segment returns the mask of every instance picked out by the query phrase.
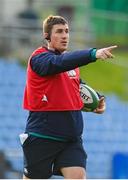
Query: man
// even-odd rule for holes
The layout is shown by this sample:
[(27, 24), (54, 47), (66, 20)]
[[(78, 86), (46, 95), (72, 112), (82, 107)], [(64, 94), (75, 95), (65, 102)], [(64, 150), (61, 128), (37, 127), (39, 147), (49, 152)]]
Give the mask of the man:
[[(34, 51), (29, 59), (27, 71), (27, 79), (24, 96), (24, 108), (30, 111), (27, 121), (25, 133), (21, 135), (21, 139), (24, 153), (24, 179), (30, 178), (31, 179), (45, 179), (49, 178), (54, 174), (63, 176), (67, 179), (82, 179), (86, 178), (86, 161), (87, 155), (83, 148), (82, 141), (83, 121), (81, 111), (83, 104), (80, 97), (79, 88), (80, 80), (78, 67), (94, 62), (98, 59), (103, 59), (112, 58), (111, 50), (117, 47), (113, 46), (107, 48), (99, 49), (91, 48), (93, 49), (82, 50), (71, 52), (66, 52), (69, 41), (69, 29), (67, 21), (63, 17), (57, 16), (48, 16), (43, 23), (43, 37), (47, 40), (48, 46), (39, 48)], [(105, 109), (105, 102), (102, 96), (98, 108), (93, 112), (98, 113), (103, 113)]]

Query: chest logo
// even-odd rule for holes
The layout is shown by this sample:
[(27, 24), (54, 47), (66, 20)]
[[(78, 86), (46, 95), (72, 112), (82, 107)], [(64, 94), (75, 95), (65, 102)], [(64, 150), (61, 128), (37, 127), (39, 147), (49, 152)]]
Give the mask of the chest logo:
[(76, 73), (75, 70), (69, 70), (71, 71), (67, 71), (68, 76), (71, 77), (76, 77)]

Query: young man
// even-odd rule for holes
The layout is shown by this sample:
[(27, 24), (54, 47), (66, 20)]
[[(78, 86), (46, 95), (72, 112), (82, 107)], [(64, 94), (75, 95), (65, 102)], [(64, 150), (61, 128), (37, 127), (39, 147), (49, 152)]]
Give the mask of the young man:
[[(43, 22), (43, 37), (47, 40), (48, 46), (39, 48), (34, 51), (29, 59), (27, 71), (27, 79), (24, 96), (24, 108), (30, 111), (27, 121), (25, 133), (21, 135), (21, 137), (24, 155), (24, 179), (30, 178), (31, 179), (45, 179), (49, 178), (54, 174), (63, 176), (67, 179), (82, 179), (86, 178), (86, 161), (87, 155), (83, 148), (82, 141), (83, 121), (81, 111), (83, 104), (80, 97), (79, 88), (80, 80), (78, 67), (94, 62), (98, 59), (103, 59), (112, 58), (113, 56), (110, 51), (117, 46), (112, 46), (107, 48), (99, 49), (91, 48), (93, 49), (82, 50), (71, 52), (66, 52), (69, 41), (69, 29), (67, 21), (63, 17), (57, 16), (50, 16)], [(99, 106), (95, 111), (95, 113), (103, 113), (105, 109), (105, 102), (103, 97), (101, 97)]]

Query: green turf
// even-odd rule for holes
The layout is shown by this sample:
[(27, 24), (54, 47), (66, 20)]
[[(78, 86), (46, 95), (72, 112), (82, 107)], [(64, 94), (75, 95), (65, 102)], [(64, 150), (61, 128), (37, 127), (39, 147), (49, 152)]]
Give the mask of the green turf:
[(90, 64), (86, 66), (81, 67), (80, 70), (81, 74), (81, 78), (86, 81), (88, 85), (89, 85), (100, 92), (102, 92), (105, 94), (114, 94), (118, 96), (122, 99), (124, 100), (128, 100), (128, 53), (124, 52), (117, 52), (115, 53), (115, 57), (114, 59), (105, 61), (99, 60), (95, 63)]

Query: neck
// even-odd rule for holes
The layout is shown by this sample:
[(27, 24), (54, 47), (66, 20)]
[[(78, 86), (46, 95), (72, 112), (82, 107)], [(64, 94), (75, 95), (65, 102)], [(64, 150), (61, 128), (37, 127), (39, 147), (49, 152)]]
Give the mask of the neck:
[(54, 51), (56, 50), (48, 45), (48, 49)]

